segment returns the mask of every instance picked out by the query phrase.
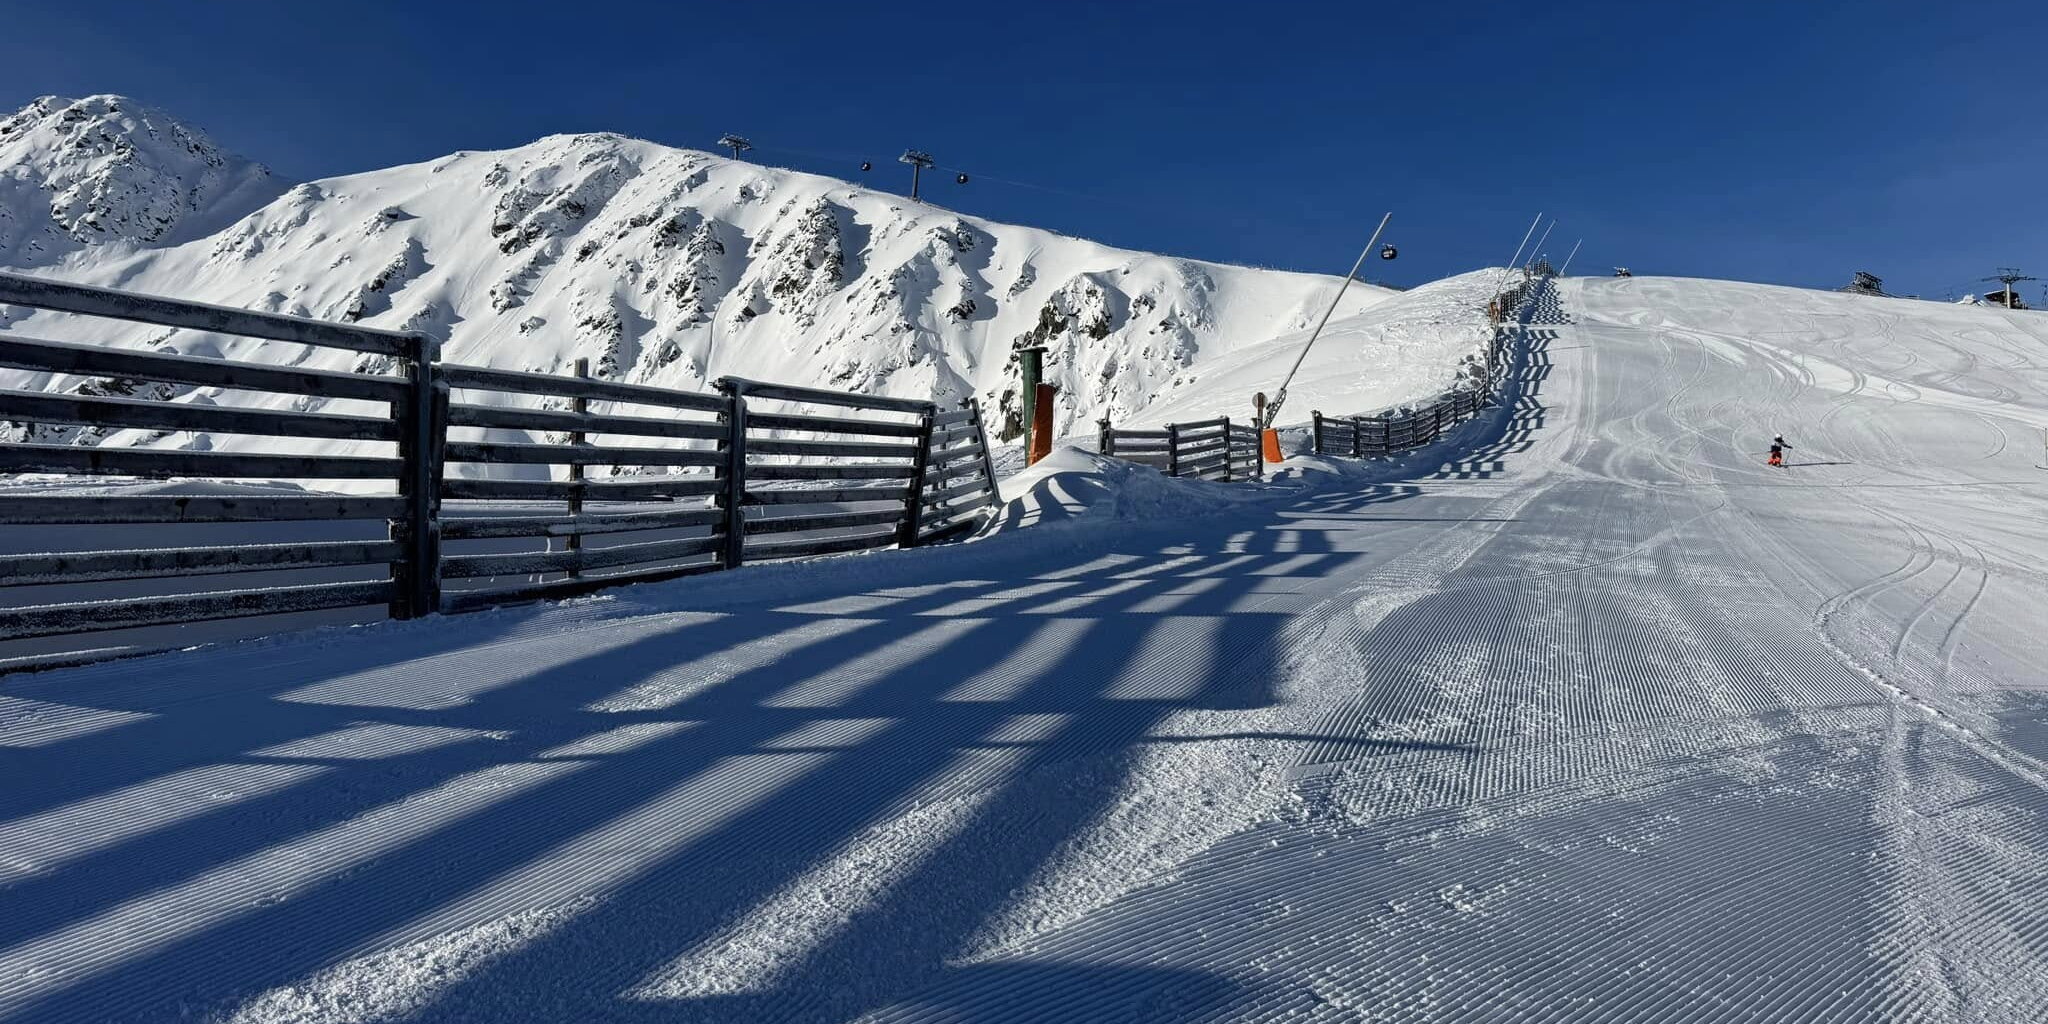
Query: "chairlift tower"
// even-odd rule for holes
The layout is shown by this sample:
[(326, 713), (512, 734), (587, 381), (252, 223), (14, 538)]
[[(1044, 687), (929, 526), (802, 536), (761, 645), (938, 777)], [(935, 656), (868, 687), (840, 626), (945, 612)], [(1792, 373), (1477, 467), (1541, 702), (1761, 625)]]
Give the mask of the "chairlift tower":
[(2007, 308), (2014, 308), (2015, 291), (2014, 287), (2016, 283), (2024, 281), (2034, 281), (2039, 279), (2034, 277), (2025, 275), (2017, 268), (2001, 267), (1998, 273), (1982, 280), (1989, 282), (2001, 282), (2004, 286), (2004, 294)]
[(926, 152), (908, 148), (898, 160), (913, 167), (913, 185), (909, 196), (914, 200), (919, 199), (919, 190), (922, 170), (933, 167), (935, 162), (932, 156)]
[(716, 144), (730, 151), (732, 159), (737, 160), (741, 158), (741, 153), (754, 148), (753, 144), (747, 139), (728, 132), (719, 138)]

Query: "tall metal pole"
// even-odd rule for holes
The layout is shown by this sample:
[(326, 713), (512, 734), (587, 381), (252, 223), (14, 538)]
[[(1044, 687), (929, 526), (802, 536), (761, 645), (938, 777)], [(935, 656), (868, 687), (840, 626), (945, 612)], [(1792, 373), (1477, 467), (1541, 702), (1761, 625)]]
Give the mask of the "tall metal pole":
[(1559, 270), (1557, 276), (1562, 277), (1564, 276), (1576, 254), (1583, 242), (1583, 237), (1575, 242), (1574, 246), (1563, 265)]
[(1557, 226), (1557, 222), (1554, 218), (1548, 227), (1547, 226), (1530, 254), (1533, 261), (1541, 252), (1543, 246), (1552, 230)]
[(1539, 212), (1516, 249), (1515, 254), (1504, 268), (1493, 291), (1494, 295), (1498, 296), (1501, 288), (1505, 283), (1508, 273), (1518, 264), (1522, 252), (1535, 232), (1537, 226), (1541, 223), (1543, 214)]
[(1274, 396), (1266, 408), (1266, 419), (1258, 425), (1261, 430), (1269, 429), (1286, 399), (1289, 383), (1338, 306), (1352, 279), (1356, 277), (1369, 255), (1373, 252), (1378, 240), (1391, 217), (1390, 210), (1384, 216), (1310, 335)]
[(910, 164), (913, 168), (913, 185), (910, 196), (914, 201), (919, 198), (921, 171), (927, 167), (934, 166), (935, 162), (928, 152), (911, 149), (898, 158), (900, 162)]

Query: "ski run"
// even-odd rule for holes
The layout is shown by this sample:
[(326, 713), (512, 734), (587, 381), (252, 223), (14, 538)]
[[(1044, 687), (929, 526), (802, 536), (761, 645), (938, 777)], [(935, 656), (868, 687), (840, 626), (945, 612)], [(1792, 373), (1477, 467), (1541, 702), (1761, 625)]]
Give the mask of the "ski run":
[[(1264, 485), (1197, 484), (1069, 449), (1009, 479), (1000, 522), (968, 545), (773, 565), (544, 606), (286, 636), (0, 680), (0, 1018), (22, 1021), (1267, 1021), (1271, 1020), (2034, 1021), (2048, 1019), (2048, 706), (2042, 429), (2048, 426), (2048, 320), (2034, 314), (1716, 282), (1647, 278), (1559, 280), (1542, 288), (1507, 403), (1430, 449), (1393, 464), (1296, 457)], [(1762, 448), (1781, 432), (1791, 445), (1785, 468), (1766, 467)]]

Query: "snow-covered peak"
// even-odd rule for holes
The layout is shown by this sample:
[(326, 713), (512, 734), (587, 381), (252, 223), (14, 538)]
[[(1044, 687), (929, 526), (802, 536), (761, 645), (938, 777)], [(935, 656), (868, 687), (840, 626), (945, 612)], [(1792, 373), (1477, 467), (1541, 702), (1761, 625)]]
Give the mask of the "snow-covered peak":
[[(1042, 346), (1059, 431), (1090, 430), (1100, 416), (1123, 421), (1202, 378), (1217, 358), (1310, 325), (1338, 290), (1341, 278), (1231, 266), (1115, 248), (1045, 230), (1001, 224), (843, 181), (607, 133), (555, 134), (509, 150), (457, 152), (431, 161), (290, 185), (230, 192), (224, 186), (254, 166), (220, 154), (196, 134), (118, 98), (41, 102), (7, 122), (0, 164), (18, 236), (39, 246), (31, 259), (0, 246), (0, 266), (35, 266), (67, 279), (202, 301), (426, 333), (452, 362), (564, 374), (581, 358), (601, 377), (695, 391), (726, 375), (949, 402), (978, 397), (1003, 438), (1021, 431), (1020, 350)], [(96, 341), (338, 369), (355, 368), (351, 354), (18, 312), (11, 323), (48, 338), (90, 335)], [(128, 204), (101, 202), (92, 227), (50, 215), (51, 195), (129, 196)], [(158, 210), (219, 212), (230, 193), (248, 208), (202, 233), (195, 213), (160, 223)], [(114, 384), (0, 372), (0, 384), (65, 390)], [(1392, 293), (1357, 283), (1339, 313), (1358, 312)], [(247, 396), (171, 390), (164, 400), (242, 402)], [(105, 443), (213, 443), (211, 439), (120, 436)], [(120, 244), (82, 242), (72, 231), (126, 237)], [(1273, 382), (1244, 380), (1241, 399)]]
[(184, 241), (216, 231), (274, 198), (284, 188), (265, 167), (223, 150), (204, 134), (155, 109), (120, 96), (102, 94), (75, 100), (53, 96), (39, 98), (0, 122), (0, 266), (48, 266), (80, 251), (107, 248), (123, 251)]

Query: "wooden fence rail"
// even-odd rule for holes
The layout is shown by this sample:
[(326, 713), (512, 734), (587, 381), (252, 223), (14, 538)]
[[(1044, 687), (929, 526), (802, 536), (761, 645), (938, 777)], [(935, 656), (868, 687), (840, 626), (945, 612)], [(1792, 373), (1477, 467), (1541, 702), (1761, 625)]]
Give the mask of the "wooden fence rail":
[[(45, 374), (45, 391), (0, 389), (0, 426), (17, 423), (25, 440), (0, 443), (0, 472), (182, 480), (349, 481), (364, 494), (0, 494), (0, 524), (128, 528), (134, 543), (0, 556), (0, 640), (382, 604), (390, 617), (407, 618), (737, 567), (743, 563), (945, 541), (974, 531), (1000, 500), (980, 409), (972, 400), (959, 407), (725, 377), (710, 395), (606, 380), (440, 363), (425, 337), (0, 274), (0, 303), (366, 354), (352, 371), (304, 368), (0, 335), (0, 366)], [(249, 544), (235, 531), (293, 525), (362, 534)], [(182, 430), (236, 437), (232, 452), (157, 447)], [(139, 529), (213, 530), (214, 543), (166, 545)], [(126, 444), (90, 446), (29, 437), (79, 427)], [(253, 407), (214, 405), (205, 389), (258, 393)], [(147, 596), (78, 585), (145, 580)], [(326, 400), (345, 400), (346, 412), (308, 410)]]
[(1257, 429), (1247, 424), (1233, 424), (1229, 416), (1210, 420), (1171, 424), (1163, 429), (1144, 430), (1114, 427), (1109, 419), (1098, 420), (1098, 453), (1148, 465), (1169, 475), (1228, 482), (1258, 479), (1264, 476)]

